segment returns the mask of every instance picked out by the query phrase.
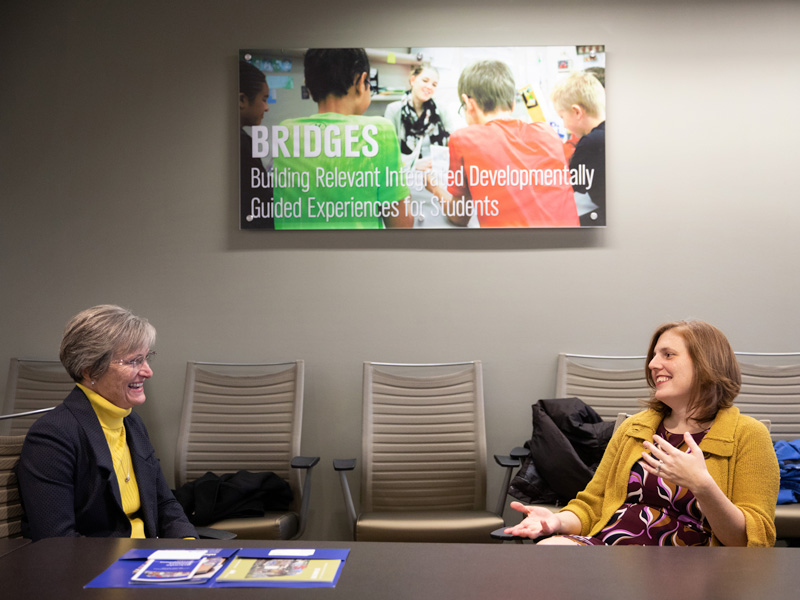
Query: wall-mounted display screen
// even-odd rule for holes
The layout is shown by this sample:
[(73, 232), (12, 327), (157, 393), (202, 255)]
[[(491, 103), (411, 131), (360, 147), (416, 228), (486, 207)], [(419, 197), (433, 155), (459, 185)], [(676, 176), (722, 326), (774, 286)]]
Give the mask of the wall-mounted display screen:
[(240, 229), (362, 229), (429, 228), (442, 229), (602, 227), (606, 225), (605, 146), (605, 46), (585, 46), (278, 49), (240, 50), (239, 61), (240, 167)]

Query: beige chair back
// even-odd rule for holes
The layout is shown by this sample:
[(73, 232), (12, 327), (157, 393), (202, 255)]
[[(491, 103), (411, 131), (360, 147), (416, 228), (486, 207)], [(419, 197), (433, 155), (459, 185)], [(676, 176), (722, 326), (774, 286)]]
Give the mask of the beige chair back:
[(366, 362), (363, 375), (362, 512), (486, 510), (486, 447), (482, 371), (480, 360), (460, 363), (409, 365)]
[[(74, 387), (75, 383), (65, 370), (62, 364), (58, 361), (27, 360), (12, 358), (10, 362), (4, 405), (1, 413), (6, 414), (28, 412), (53, 407), (61, 403)], [(5, 421), (0, 421), (0, 434), (11, 435), (25, 435), (30, 427), (43, 413), (20, 417)]]
[(627, 418), (631, 416), (629, 413), (620, 412), (617, 416), (615, 420), (613, 431), (615, 432)]
[(16, 435), (14, 436), (0, 436), (0, 538), (14, 538), (21, 537), (21, 519), (23, 514), (15, 469), (19, 460), (25, 435)]
[(290, 468), (291, 459), (300, 454), (304, 375), (304, 361), (298, 360), (292, 362), (256, 364), (230, 364), (190, 362), (187, 366), (184, 400), (175, 465), (176, 487), (196, 479), (210, 471), (220, 475), (245, 470), (253, 472), (273, 472), (289, 482), (298, 504), (302, 494), (299, 470)]
[[(739, 362), (742, 375), (742, 388), (734, 404), (744, 413), (771, 424), (771, 436), (774, 441), (783, 440), (788, 441), (800, 438), (800, 363), (791, 365), (769, 365), (744, 363), (740, 358)], [(746, 356), (747, 361), (754, 359), (750, 356)]]
[(577, 397), (590, 406), (606, 421), (614, 421), (620, 413), (636, 413), (643, 409), (641, 400), (649, 398), (650, 390), (644, 376), (644, 357), (585, 357), (561, 353), (558, 358), (558, 367), (556, 383), (556, 398)]
[[(590, 356), (559, 354), (556, 390), (557, 397), (577, 396), (593, 408), (605, 420), (615, 420), (620, 413), (635, 413), (642, 409), (641, 400), (649, 398), (650, 391), (645, 378), (644, 356), (635, 357)], [(742, 387), (734, 403), (740, 411), (761, 421), (770, 429), (773, 440), (791, 440), (800, 438), (800, 356), (792, 353), (779, 355), (744, 353), (736, 353), (742, 374)], [(770, 362), (781, 361), (785, 364), (753, 364), (755, 361)], [(638, 362), (638, 369), (632, 366)]]

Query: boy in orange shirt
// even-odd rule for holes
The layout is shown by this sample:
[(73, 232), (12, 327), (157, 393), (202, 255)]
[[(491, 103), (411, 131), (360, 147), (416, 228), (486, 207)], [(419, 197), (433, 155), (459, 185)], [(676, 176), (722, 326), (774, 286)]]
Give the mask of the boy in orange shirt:
[(468, 127), (455, 130), (449, 138), (450, 168), (447, 190), (434, 181), (429, 181), (426, 187), (440, 199), (444, 212), (453, 223), (465, 226), (474, 214), (482, 227), (548, 227), (579, 226), (578, 216), (561, 141), (548, 124), (524, 122), (512, 116), (516, 95), (516, 87), (511, 69), (501, 61), (483, 60), (466, 67), (459, 77), (458, 90)]

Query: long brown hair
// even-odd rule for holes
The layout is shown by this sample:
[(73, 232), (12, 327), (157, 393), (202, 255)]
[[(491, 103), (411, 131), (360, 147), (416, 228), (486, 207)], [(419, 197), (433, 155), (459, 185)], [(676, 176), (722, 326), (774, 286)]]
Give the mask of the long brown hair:
[(712, 325), (702, 321), (693, 320), (664, 323), (654, 333), (648, 350), (645, 368), (647, 382), (652, 391), (647, 406), (665, 415), (670, 414), (671, 408), (655, 398), (655, 383), (649, 365), (655, 354), (655, 347), (662, 334), (672, 329), (684, 339), (694, 367), (694, 374), (688, 411), (694, 421), (701, 423), (713, 420), (720, 409), (729, 408), (741, 389), (741, 374), (738, 362), (731, 346), (724, 334)]

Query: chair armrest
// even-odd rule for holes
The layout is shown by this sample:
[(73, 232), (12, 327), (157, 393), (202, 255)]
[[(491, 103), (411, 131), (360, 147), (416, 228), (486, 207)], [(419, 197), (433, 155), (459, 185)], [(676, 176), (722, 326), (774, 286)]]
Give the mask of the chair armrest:
[(200, 539), (231, 540), (237, 538), (237, 534), (229, 531), (221, 530), (208, 527), (195, 527)]
[(530, 452), (527, 448), (523, 447), (516, 447), (511, 450), (510, 455), (512, 457), (520, 460), (528, 456)]
[(510, 534), (505, 534), (505, 527), (502, 527), (495, 530), (490, 533), (491, 538), (496, 540), (505, 541), (516, 541), (521, 542), (524, 538)]
[(312, 457), (296, 456), (291, 459), (290, 465), (293, 469), (306, 469), (301, 495), (301, 499), (298, 529), (292, 539), (298, 539), (303, 535), (307, 521), (310, 501), (311, 477), (312, 468), (319, 463), (320, 457)]
[(497, 455), (495, 453), (494, 458), (496, 463), (500, 466), (506, 468), (511, 468), (518, 467), (520, 464), (519, 459), (511, 457), (513, 456)]
[(357, 517), (346, 474), (346, 472), (354, 470), (356, 463), (356, 459), (334, 459), (333, 464), (334, 468), (339, 474), (347, 514), (353, 535), (355, 538), (355, 526), (357, 521)]
[[(532, 539), (527, 537), (517, 536), (512, 534), (508, 534), (504, 532), (505, 528), (500, 528), (491, 532), (490, 535), (492, 539), (503, 541), (513, 541), (520, 544), (527, 540)], [(531, 541), (536, 542), (551, 536), (547, 535), (543, 535)]]
[(321, 457), (309, 457), (297, 456), (292, 458), (290, 465), (293, 468), (309, 469), (317, 465)]
[(516, 447), (511, 451), (510, 456), (498, 455), (494, 455), (495, 462), (506, 470), (502, 486), (500, 490), (495, 512), (497, 515), (502, 517), (506, 502), (506, 498), (510, 484), (512, 475), (512, 470), (520, 466), (522, 458), (528, 455), (528, 450), (523, 447)]

